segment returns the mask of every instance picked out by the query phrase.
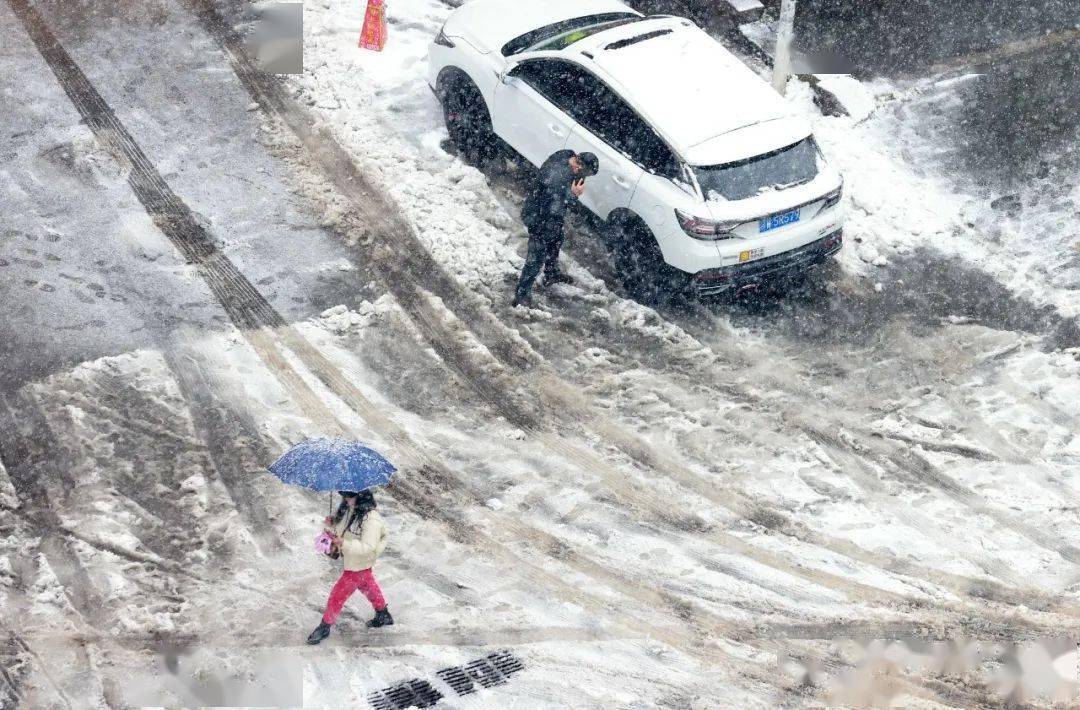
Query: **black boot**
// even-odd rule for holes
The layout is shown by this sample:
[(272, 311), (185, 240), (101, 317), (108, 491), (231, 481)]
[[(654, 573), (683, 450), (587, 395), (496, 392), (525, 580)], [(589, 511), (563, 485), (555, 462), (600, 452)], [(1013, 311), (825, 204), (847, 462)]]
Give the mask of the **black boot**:
[(532, 309), (532, 301), (530, 296), (527, 296), (520, 299), (516, 297), (512, 300), (511, 306), (515, 308), (519, 306), (522, 306), (528, 309)]
[(393, 625), (394, 621), (387, 608), (376, 611), (375, 617), (367, 622), (366, 621), (366, 626), (370, 628), (376, 628), (389, 625)]
[(333, 626), (324, 622), (320, 622), (320, 623), (307, 638), (307, 643), (311, 645), (316, 645), (329, 636), (332, 627)]

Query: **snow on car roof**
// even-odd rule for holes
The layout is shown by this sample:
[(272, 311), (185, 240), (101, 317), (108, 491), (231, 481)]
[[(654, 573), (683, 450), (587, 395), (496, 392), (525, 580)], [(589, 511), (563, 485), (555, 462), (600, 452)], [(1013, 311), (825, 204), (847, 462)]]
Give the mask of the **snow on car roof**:
[(519, 0), (473, 0), (454, 12), (447, 26), (447, 32), (460, 32), (479, 42), (485, 51), (495, 50), (522, 34), (565, 20), (597, 14), (616, 12), (639, 14), (619, 0), (547, 0), (543, 2), (523, 2)]
[[(785, 139), (791, 136), (792, 112), (786, 102), (762, 79), (709, 35), (689, 22), (678, 18), (655, 18), (598, 34), (574, 45), (578, 53), (590, 58), (587, 62), (598, 67), (613, 86), (642, 113), (677, 151), (692, 162), (695, 147), (707, 143), (716, 144), (715, 138), (749, 126), (771, 122), (784, 127)], [(648, 39), (628, 44), (619, 41), (652, 34)], [(811, 133), (807, 125), (804, 136)]]

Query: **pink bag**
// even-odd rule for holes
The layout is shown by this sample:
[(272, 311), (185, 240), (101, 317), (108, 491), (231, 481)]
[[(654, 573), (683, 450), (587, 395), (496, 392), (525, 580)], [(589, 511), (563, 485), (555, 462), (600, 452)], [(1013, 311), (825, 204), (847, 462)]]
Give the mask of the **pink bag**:
[(323, 531), (315, 540), (315, 548), (317, 552), (324, 554), (329, 554), (333, 544), (333, 540), (330, 533)]

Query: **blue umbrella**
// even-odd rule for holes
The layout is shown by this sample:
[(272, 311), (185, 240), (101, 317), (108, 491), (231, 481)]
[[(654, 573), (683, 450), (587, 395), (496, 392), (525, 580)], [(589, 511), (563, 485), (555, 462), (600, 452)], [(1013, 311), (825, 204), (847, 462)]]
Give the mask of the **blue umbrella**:
[(270, 472), (284, 482), (318, 491), (333, 491), (340, 490), (359, 491), (388, 483), (396, 468), (381, 454), (357, 442), (343, 439), (313, 438), (296, 445), (268, 467)]

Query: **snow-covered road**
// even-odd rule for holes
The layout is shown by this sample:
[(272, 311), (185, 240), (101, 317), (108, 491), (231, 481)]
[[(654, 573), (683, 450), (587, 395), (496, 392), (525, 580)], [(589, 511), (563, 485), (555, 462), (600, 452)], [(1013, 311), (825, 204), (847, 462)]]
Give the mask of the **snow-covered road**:
[[(410, 679), (427, 679), (451, 707), (777, 707), (827, 699), (859, 705), (876, 693), (906, 696), (907, 704), (978, 706), (998, 691), (981, 668), (946, 678), (905, 674), (832, 696), (776, 666), (783, 652), (838, 673), (859, 660), (835, 651), (837, 638), (912, 637), (1015, 640), (1076, 635), (1080, 547), (1076, 510), (1080, 382), (1066, 289), (1030, 301), (1006, 278), (994, 251), (934, 250), (934, 236), (956, 222), (946, 192), (910, 197), (928, 184), (895, 158), (890, 118), (816, 119), (828, 153), (852, 173), (851, 249), (791, 299), (758, 305), (674, 304), (658, 311), (627, 300), (607, 277), (606, 251), (588, 225), (574, 225), (568, 256), (579, 284), (543, 294), (547, 309), (522, 316), (507, 305), (525, 243), (515, 216), (523, 176), (509, 166), (480, 173), (447, 152), (438, 108), (423, 81), (423, 52), (450, 8), (433, 0), (400, 0), (391, 7), (391, 43), (381, 55), (354, 49), (361, 15), (353, 2), (326, 0), (305, 6), (307, 72), (282, 84), (255, 76), (209, 0), (125, 10), (99, 3), (37, 3), (38, 10), (157, 174), (186, 206), (204, 255), (186, 262), (171, 225), (156, 226), (129, 186), (131, 173), (75, 111), (9, 5), (0, 5), (4, 96), (29, 96), (21, 107), (5, 101), (4, 209), (12, 221), (0, 247), (4, 363), (0, 407), (0, 489), (6, 537), (0, 559), (6, 699), (31, 707), (246, 702), (340, 707)], [(341, 433), (371, 442), (401, 464), (401, 478), (379, 498), (393, 529), (392, 544), (377, 571), (399, 624), (376, 632), (362, 630), (364, 611), (355, 601), (331, 640), (315, 650), (302, 645), (334, 574), (309, 548), (326, 500), (283, 489), (261, 470), (278, 451), (308, 435)], [(436, 672), (508, 648), (525, 666), (501, 685), (461, 698)]]

